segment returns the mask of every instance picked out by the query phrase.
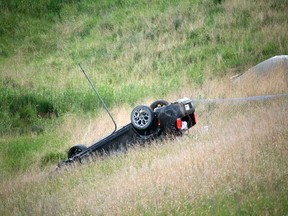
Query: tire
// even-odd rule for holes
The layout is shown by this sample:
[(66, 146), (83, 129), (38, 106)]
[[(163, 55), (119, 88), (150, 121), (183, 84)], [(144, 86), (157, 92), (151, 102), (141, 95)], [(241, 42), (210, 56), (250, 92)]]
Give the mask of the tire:
[(139, 130), (143, 130), (147, 129), (151, 126), (154, 119), (154, 114), (153, 110), (149, 107), (144, 105), (139, 105), (132, 110), (131, 115), (131, 122), (134, 127)]
[(155, 109), (163, 107), (169, 105), (169, 102), (165, 100), (157, 100), (151, 104), (150, 107), (154, 112), (155, 110)]
[(71, 158), (80, 153), (87, 150), (88, 149), (85, 145), (79, 144), (78, 144), (74, 146), (69, 149), (68, 154), (68, 159)]

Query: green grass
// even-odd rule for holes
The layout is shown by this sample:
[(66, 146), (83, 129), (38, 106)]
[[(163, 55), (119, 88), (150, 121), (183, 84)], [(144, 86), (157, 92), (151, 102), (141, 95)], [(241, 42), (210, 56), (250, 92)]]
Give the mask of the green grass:
[(49, 164), (57, 164), (61, 160), (66, 159), (66, 154), (65, 149), (59, 147), (68, 139), (64, 136), (60, 136), (56, 137), (51, 133), (46, 133), (39, 135), (25, 135), (19, 136), (12, 138), (1, 138), (1, 145), (2, 149), (1, 154), (1, 161), (0, 165), (1, 169), (1, 178), (5, 180), (5, 176), (13, 176), (18, 173), (29, 170), (32, 167), (37, 167), (46, 166)]
[[(124, 107), (132, 107), (138, 104), (162, 98), (171, 98), (177, 95), (200, 98), (228, 95), (232, 97), (239, 94), (228, 88), (221, 91), (224, 77), (243, 72), (260, 62), (274, 56), (288, 54), (287, 16), (288, 4), (287, 0), (240, 1), (235, 0), (229, 1), (218, 0), (150, 1), (139, 0), (135, 1), (49, 0), (35, 1), (6, 0), (0, 3), (0, 111), (0, 131), (1, 151), (0, 156), (1, 182), (9, 188), (0, 192), (0, 198), (4, 200), (8, 197), (13, 201), (4, 207), (0, 205), (3, 214), (39, 215), (53, 209), (54, 213), (64, 214), (66, 208), (75, 214), (79, 214), (72, 204), (66, 203), (57, 204), (57, 196), (64, 198), (70, 193), (78, 198), (78, 191), (83, 191), (77, 202), (84, 213), (92, 215), (97, 211), (86, 206), (85, 192), (91, 200), (104, 205), (98, 212), (105, 211), (105, 205), (113, 214), (113, 209), (103, 197), (111, 198), (105, 191), (113, 191), (113, 187), (107, 187), (106, 182), (119, 184), (131, 191), (123, 194), (118, 187), (118, 194), (127, 196), (125, 200), (136, 203), (130, 210), (119, 207), (123, 204), (119, 199), (115, 208), (125, 213), (153, 215), (169, 213), (178, 214), (273, 214), (287, 214), (286, 180), (278, 176), (267, 182), (266, 176), (259, 180), (232, 192), (225, 187), (191, 200), (185, 192), (174, 199), (173, 194), (174, 187), (167, 183), (167, 192), (158, 201), (151, 185), (146, 185), (151, 190), (144, 194), (142, 184), (137, 194), (133, 194), (133, 183), (130, 188), (124, 184), (123, 177), (135, 178), (132, 170), (146, 178), (153, 172), (151, 165), (158, 166), (155, 157), (164, 160), (174, 154), (177, 155), (178, 149), (157, 147), (146, 150), (136, 150), (127, 156), (113, 157), (85, 167), (82, 171), (68, 172), (48, 181), (40, 173), (49, 170), (65, 157), (67, 149), (75, 142), (91, 142), (99, 136), (92, 126), (97, 125), (102, 129), (98, 119), (102, 121), (103, 109), (77, 64), (82, 64), (108, 106), (115, 112)], [(279, 168), (287, 163), (280, 153), (270, 149), (264, 149), (270, 162)], [(202, 121), (212, 122), (218, 115), (201, 117), (221, 107), (211, 105), (204, 110), (198, 110)], [(10, 179), (15, 179), (16, 188), (20, 188), (19, 192), (9, 186)], [(196, 137), (192, 137), (188, 142), (197, 148)], [(157, 205), (147, 201), (145, 195), (156, 200)], [(210, 80), (219, 80), (218, 84), (207, 86)], [(210, 138), (198, 133), (204, 143)], [(29, 172), (36, 176), (29, 184)], [(129, 120), (129, 113), (125, 111), (123, 115)], [(165, 166), (163, 176), (169, 177)], [(235, 113), (225, 113), (230, 119)], [(157, 180), (148, 178), (147, 184)], [(100, 194), (98, 198), (93, 197), (94, 192)], [(30, 208), (32, 202), (37, 204), (35, 208)], [(90, 188), (80, 184), (83, 180)], [(16, 203), (14, 210), (11, 203)], [(267, 168), (262, 164), (262, 169)]]
[(44, 132), (48, 121), (39, 118), (39, 113), (54, 112), (60, 117), (68, 113), (97, 113), (101, 106), (79, 68), (78, 63), (83, 65), (109, 107), (117, 106), (126, 103), (132, 105), (139, 103), (145, 98), (164, 98), (168, 95), (187, 85), (202, 86), (205, 80), (215, 77), (224, 77), (230, 69), (238, 73), (270, 57), (288, 53), (286, 27), (288, 20), (285, 12), (288, 6), (287, 1), (283, 0), (276, 5), (273, 1), (264, 1), (258, 4), (248, 1), (242, 4), (236, 1), (231, 2), (206, 0), (202, 1), (168, 1), (147, 3), (146, 1), (71, 1), (58, 0), (21, 2), (14, 0), (1, 2), (1, 45), (0, 68), (1, 134)]
[[(270, 189), (269, 191), (263, 190), (262, 191), (256, 190), (245, 192), (237, 191), (230, 194), (224, 191), (213, 194), (203, 198), (197, 199), (197, 197), (195, 202), (190, 202), (185, 199), (181, 201), (176, 203), (171, 200), (166, 209), (162, 209), (156, 205), (155, 206), (151, 205), (148, 210), (139, 206), (137, 213), (144, 215), (160, 215), (168, 213), (175, 215), (256, 215), (260, 214), (279, 215), (284, 215), (288, 212), (287, 200), (287, 196), (283, 190), (279, 189), (278, 191), (274, 190), (272, 195)], [(255, 194), (259, 195), (256, 199)]]

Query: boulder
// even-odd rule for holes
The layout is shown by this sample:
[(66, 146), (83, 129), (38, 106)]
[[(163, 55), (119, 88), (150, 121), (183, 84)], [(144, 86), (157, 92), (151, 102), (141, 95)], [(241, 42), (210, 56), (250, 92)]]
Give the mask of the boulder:
[(251, 95), (253, 90), (253, 92), (259, 94), (267, 94), (288, 93), (288, 55), (279, 55), (266, 60), (249, 69), (244, 73), (240, 75), (232, 77), (233, 83), (244, 90), (250, 89), (250, 93)]

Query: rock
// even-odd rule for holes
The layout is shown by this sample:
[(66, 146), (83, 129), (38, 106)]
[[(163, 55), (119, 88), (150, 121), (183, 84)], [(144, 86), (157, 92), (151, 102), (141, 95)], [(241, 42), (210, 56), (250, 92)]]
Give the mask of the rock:
[(249, 95), (253, 95), (252, 91), (257, 94), (271, 94), (287, 92), (288, 90), (288, 55), (279, 55), (266, 60), (262, 62), (251, 68), (241, 75), (237, 76), (238, 75), (231, 77), (231, 78), (236, 86), (241, 87), (244, 91), (249, 89), (250, 91)]

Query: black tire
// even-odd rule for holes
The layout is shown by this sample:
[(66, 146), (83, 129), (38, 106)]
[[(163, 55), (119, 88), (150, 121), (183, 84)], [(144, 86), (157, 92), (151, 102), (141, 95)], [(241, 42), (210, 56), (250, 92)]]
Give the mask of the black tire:
[(154, 119), (154, 114), (153, 110), (149, 107), (144, 105), (139, 105), (132, 110), (131, 115), (131, 122), (134, 127), (139, 130), (143, 130), (147, 129), (151, 126)]
[(169, 102), (165, 100), (157, 100), (151, 104), (150, 107), (152, 110), (156, 110), (155, 109), (163, 107), (169, 105)]
[(74, 146), (69, 149), (68, 154), (68, 158), (71, 158), (80, 153), (87, 150), (88, 149), (85, 145), (79, 144), (78, 144)]

